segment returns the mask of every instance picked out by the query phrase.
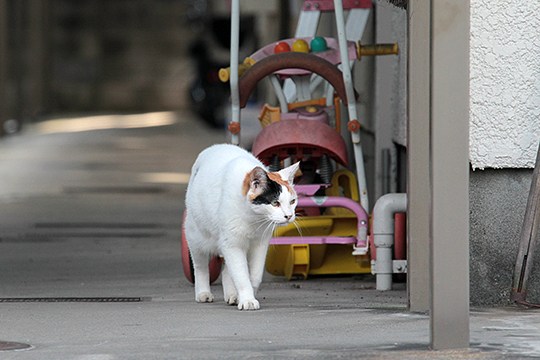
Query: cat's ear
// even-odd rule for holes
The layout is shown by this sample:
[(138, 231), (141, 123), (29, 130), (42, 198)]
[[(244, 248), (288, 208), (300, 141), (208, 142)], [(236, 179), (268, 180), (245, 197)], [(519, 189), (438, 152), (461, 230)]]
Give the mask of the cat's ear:
[(252, 198), (255, 198), (261, 194), (262, 194), (267, 185), (268, 177), (266, 172), (263, 168), (259, 167), (255, 167), (252, 171), (247, 174), (244, 183), (244, 192)]
[(299, 170), (300, 162), (296, 162), (296, 163), (290, 166), (279, 171), (278, 173), (283, 180), (287, 181), (291, 184), (293, 184), (293, 180), (299, 171), (301, 175), (301, 171)]

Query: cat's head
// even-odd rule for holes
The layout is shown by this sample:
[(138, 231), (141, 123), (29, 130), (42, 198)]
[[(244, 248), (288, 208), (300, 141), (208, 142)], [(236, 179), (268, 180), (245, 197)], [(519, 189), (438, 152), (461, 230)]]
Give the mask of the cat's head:
[(295, 175), (299, 168), (299, 162), (277, 172), (268, 172), (260, 167), (256, 167), (246, 175), (244, 182), (244, 194), (252, 210), (259, 215), (267, 216), (268, 220), (277, 224), (284, 224), (289, 223), (295, 220), (295, 211), (297, 203), (297, 195), (293, 187), (293, 182)]

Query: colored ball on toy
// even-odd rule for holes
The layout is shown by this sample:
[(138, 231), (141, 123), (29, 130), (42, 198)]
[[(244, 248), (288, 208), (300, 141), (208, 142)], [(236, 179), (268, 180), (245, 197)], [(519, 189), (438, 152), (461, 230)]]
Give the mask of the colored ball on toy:
[(318, 36), (313, 38), (310, 43), (311, 51), (314, 52), (319, 52), (326, 51), (328, 48), (327, 43), (324, 37), (322, 37)]
[(306, 41), (302, 39), (298, 39), (293, 42), (292, 49), (295, 52), (309, 53), (309, 47)]
[(282, 41), (277, 43), (274, 48), (274, 52), (275, 54), (280, 53), (292, 51), (290, 45), (286, 42)]

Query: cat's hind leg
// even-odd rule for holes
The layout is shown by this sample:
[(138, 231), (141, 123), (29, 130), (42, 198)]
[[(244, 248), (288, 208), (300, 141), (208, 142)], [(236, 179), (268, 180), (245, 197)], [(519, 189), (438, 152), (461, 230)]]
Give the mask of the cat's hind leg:
[(238, 305), (238, 294), (236, 288), (228, 270), (226, 262), (223, 267), (221, 275), (222, 277), (222, 283), (224, 295), (224, 299), (227, 304), (232, 305)]
[(191, 255), (193, 263), (195, 286), (195, 300), (198, 302), (213, 302), (214, 298), (213, 294), (211, 293), (210, 284), (209, 263), (210, 255), (203, 252), (195, 250), (196, 251), (191, 251)]
[(209, 265), (210, 255), (207, 249), (206, 249), (201, 245), (204, 244), (205, 237), (201, 232), (193, 221), (191, 215), (188, 211), (184, 225), (185, 232), (193, 267), (193, 272), (195, 287), (195, 300), (198, 302), (213, 302), (214, 298), (210, 288), (210, 280)]

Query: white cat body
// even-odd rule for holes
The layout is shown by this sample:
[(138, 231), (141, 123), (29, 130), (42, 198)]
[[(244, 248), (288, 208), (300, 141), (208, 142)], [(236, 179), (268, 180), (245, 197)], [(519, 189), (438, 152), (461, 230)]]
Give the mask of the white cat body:
[(276, 173), (269, 173), (264, 165), (250, 153), (240, 147), (228, 144), (213, 145), (200, 153), (193, 167), (186, 197), (186, 217), (184, 228), (193, 263), (195, 279), (195, 294), (197, 302), (213, 302), (213, 296), (210, 291), (208, 268), (209, 256), (218, 255), (224, 257), (224, 267), (222, 273), (222, 279), (225, 301), (230, 304), (237, 304), (239, 309), (259, 309), (259, 303), (254, 297), (262, 279), (267, 249), (274, 227), (294, 221), (297, 196), (291, 184), (300, 163), (295, 164)]

